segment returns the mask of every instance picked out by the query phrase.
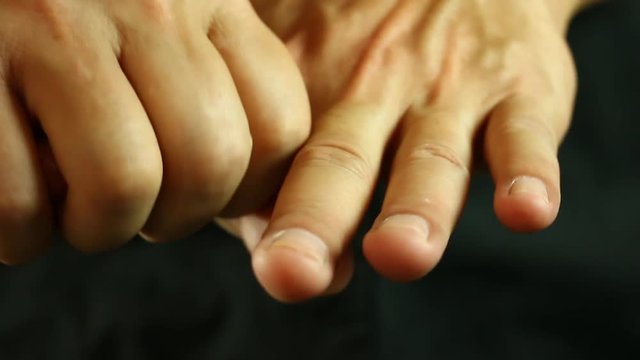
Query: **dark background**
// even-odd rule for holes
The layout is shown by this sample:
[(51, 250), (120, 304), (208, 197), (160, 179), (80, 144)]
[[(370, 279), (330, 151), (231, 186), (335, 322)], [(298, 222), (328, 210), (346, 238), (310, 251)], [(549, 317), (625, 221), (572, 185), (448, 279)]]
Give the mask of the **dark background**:
[(354, 283), (340, 296), (295, 306), (281, 305), (269, 299), (253, 279), (248, 257), (240, 243), (212, 226), (185, 241), (154, 247), (139, 240), (113, 253), (89, 256), (79, 254), (60, 241), (50, 255), (30, 265), (17, 268), (0, 268), (0, 359), (489, 359), (640, 359), (640, 91), (640, 1), (616, 1), (587, 11), (575, 20), (569, 35), (581, 80), (574, 125), (560, 152), (563, 175), (563, 206), (557, 223), (548, 231), (534, 235), (515, 235), (500, 227), (491, 210), (492, 186), (489, 176), (476, 176), (468, 205), (441, 265), (426, 279), (412, 284), (393, 284), (376, 277), (360, 256)]

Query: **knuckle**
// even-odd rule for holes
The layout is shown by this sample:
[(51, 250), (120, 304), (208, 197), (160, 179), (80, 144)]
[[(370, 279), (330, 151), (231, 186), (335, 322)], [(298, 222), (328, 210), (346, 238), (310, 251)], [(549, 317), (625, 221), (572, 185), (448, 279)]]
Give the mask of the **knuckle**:
[(67, 17), (66, 7), (64, 5), (62, 1), (56, 0), (37, 0), (30, 2), (30, 5), (25, 4), (23, 9), (35, 15), (39, 15), (41, 20), (50, 26), (50, 30), (54, 30), (54, 34), (59, 32), (55, 31), (56, 30), (66, 29), (65, 22), (61, 20)]
[(367, 158), (362, 150), (352, 144), (332, 142), (310, 144), (306, 146), (300, 151), (296, 160), (302, 162), (310, 164), (318, 164), (340, 169), (354, 176), (358, 179), (367, 183), (374, 181), (375, 177), (375, 170), (371, 160)]
[[(63, 72), (68, 78), (81, 84), (95, 84), (96, 64), (100, 56), (94, 45), (104, 35), (99, 28), (90, 23), (97, 21), (95, 14), (78, 17), (70, 6), (59, 5), (65, 1), (41, 0), (34, 5), (26, 5), (22, 12), (15, 14), (15, 22), (16, 26), (8, 28), (7, 37), (0, 28), (0, 37), (16, 44), (22, 44), (19, 48), (10, 43), (5, 53), (10, 60), (9, 67), (19, 77), (23, 77), (37, 69), (43, 70), (48, 73), (56, 73)], [(2, 55), (2, 45), (0, 45), (0, 58)]]
[(390, 74), (405, 74), (404, 70), (410, 68), (416, 71), (421, 71), (419, 76), (423, 76), (422, 70), (412, 67), (412, 52), (405, 42), (401, 40), (393, 41), (388, 41), (381, 34), (380, 37), (374, 37), (371, 44), (365, 49), (362, 55), (362, 60), (358, 65), (357, 70), (361, 75), (354, 78), (354, 84), (367, 92), (380, 92), (380, 101), (384, 100), (388, 95), (388, 91), (378, 88), (370, 87), (371, 79), (379, 82), (392, 84), (395, 79), (390, 76)]
[(221, 6), (224, 2), (216, 2), (210, 5), (206, 11), (211, 14), (208, 18), (208, 36), (215, 41), (217, 47), (226, 47), (231, 45), (232, 40), (239, 34), (235, 29), (236, 25), (235, 21), (240, 18), (248, 25), (255, 19), (255, 14), (252, 6), (249, 1), (234, 1), (232, 6), (226, 5)]
[(206, 200), (214, 199), (216, 201), (227, 195), (231, 187), (235, 190), (247, 168), (251, 157), (252, 143), (251, 138), (242, 136), (239, 141), (237, 137), (227, 136), (223, 138), (218, 138), (214, 145), (205, 144), (186, 157), (190, 158), (180, 167), (189, 169), (189, 177), (185, 185), (186, 191), (201, 199)]
[(235, 150), (228, 150), (225, 155), (220, 153), (209, 156), (200, 156), (192, 161), (194, 169), (190, 183), (192, 191), (199, 192), (208, 192), (212, 189), (223, 188), (239, 182), (247, 167), (249, 156), (249, 151), (241, 151)]
[(178, 28), (182, 19), (178, 17), (183, 11), (176, 8), (182, 6), (181, 2), (177, 2), (172, 0), (116, 0), (111, 7), (115, 18), (124, 25), (119, 30), (124, 38), (135, 37), (139, 37), (146, 38), (159, 32), (165, 35), (170, 34), (174, 34)]
[(411, 163), (428, 161), (435, 159), (442, 161), (452, 166), (456, 169), (468, 175), (470, 174), (469, 161), (463, 158), (458, 151), (444, 144), (433, 142), (428, 142), (419, 145), (412, 148), (408, 156), (408, 161)]
[(145, 15), (146, 18), (155, 22), (160, 23), (165, 23), (171, 20), (173, 16), (171, 1), (167, 0), (138, 0), (138, 4)]
[(224, 19), (229, 16), (222, 10), (218, 9), (214, 14), (214, 16), (212, 17), (208, 34), (212, 40), (214, 40), (217, 46), (224, 47), (230, 46), (229, 45), (228, 41), (232, 32), (231, 29), (232, 29), (231, 24)]
[(165, 187), (163, 191), (170, 192), (172, 197), (179, 195), (186, 201), (193, 203), (200, 203), (207, 207), (226, 205), (219, 203), (229, 199), (240, 183), (248, 168), (252, 156), (253, 142), (246, 117), (241, 110), (233, 109), (221, 113), (219, 108), (214, 107), (210, 104), (200, 104), (195, 106), (197, 113), (195, 118), (199, 124), (207, 124), (199, 128), (186, 129), (184, 136), (189, 140), (181, 146), (173, 145), (165, 155)]
[(109, 213), (116, 213), (121, 212), (128, 213), (150, 205), (155, 201), (161, 185), (162, 175), (154, 166), (136, 165), (138, 166), (118, 166), (108, 171), (104, 172), (103, 176), (98, 176), (90, 190), (88, 195), (91, 200), (105, 211)]
[(211, 168), (212, 164), (216, 168), (220, 168), (223, 173), (231, 171), (244, 171), (250, 161), (253, 145), (252, 137), (248, 133), (240, 132), (235, 136), (226, 135), (225, 138), (219, 138), (216, 142), (216, 146), (211, 147), (211, 151), (205, 151), (195, 159), (205, 168)]
[(545, 117), (540, 114), (525, 114), (514, 115), (514, 113), (504, 117), (504, 121), (498, 122), (498, 135), (513, 138), (518, 138), (522, 136), (529, 137), (534, 133), (539, 140), (546, 141), (550, 146), (552, 148), (556, 148), (560, 141), (557, 131), (546, 121), (540, 120)]
[(33, 220), (39, 217), (41, 213), (41, 204), (36, 193), (28, 191), (20, 191), (7, 192), (0, 196), (0, 224), (3, 228), (21, 226), (33, 222)]
[(78, 16), (77, 11), (79, 10), (76, 5), (72, 5), (65, 1), (55, 0), (37, 0), (25, 5), (22, 10), (29, 22), (33, 23), (39, 31), (42, 38), (48, 38), (60, 46), (61, 50), (68, 50), (75, 49), (79, 47), (86, 46), (89, 34), (95, 31), (87, 31), (87, 22), (92, 15)]
[(529, 46), (522, 40), (504, 37), (495, 37), (487, 40), (486, 45), (480, 47), (477, 56), (477, 63), (481, 69), (493, 76), (497, 76), (500, 78), (506, 78), (511, 76), (515, 73), (515, 69), (520, 67), (523, 62), (528, 58)]
[(37, 190), (20, 187), (12, 191), (4, 191), (0, 199), (0, 224), (24, 224), (30, 222), (41, 214), (42, 206), (39, 197), (40, 194)]
[(269, 128), (259, 132), (265, 135), (258, 134), (255, 141), (256, 151), (267, 153), (274, 153), (279, 154), (292, 152), (299, 148), (308, 138), (310, 131), (310, 119), (308, 114), (291, 113), (283, 111), (271, 117), (278, 120), (268, 122)]
[(370, 46), (366, 49), (365, 56), (365, 68), (377, 69), (390, 67), (394, 64), (398, 63), (403, 57), (405, 48), (401, 44), (403, 43), (393, 42), (388, 42), (384, 35), (379, 35), (374, 38)]

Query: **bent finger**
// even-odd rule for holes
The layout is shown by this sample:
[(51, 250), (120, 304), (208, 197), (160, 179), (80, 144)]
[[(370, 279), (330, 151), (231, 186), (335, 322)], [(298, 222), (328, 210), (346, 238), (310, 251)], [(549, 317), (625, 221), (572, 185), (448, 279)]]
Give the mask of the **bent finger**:
[(153, 17), (140, 15), (140, 25), (132, 23), (125, 26), (121, 60), (124, 70), (137, 92), (150, 118), (160, 145), (163, 163), (163, 178), (161, 190), (152, 212), (143, 230), (144, 237), (155, 242), (163, 242), (183, 237), (210, 222), (228, 202), (243, 177), (249, 160), (252, 142), (246, 117), (229, 71), (220, 55), (211, 44), (200, 26), (189, 23), (176, 16), (170, 20), (159, 21)]
[[(259, 209), (267, 203), (281, 184), (293, 156), (308, 137), (311, 125), (309, 101), (302, 77), (293, 59), (285, 46), (260, 20), (247, 1), (225, 5), (226, 11), (222, 14), (217, 14), (209, 35), (211, 40), (223, 57), (233, 77), (249, 121), (253, 142), (253, 149), (249, 168), (233, 198), (224, 211), (225, 216), (239, 215)], [(243, 23), (242, 27), (237, 26), (238, 21)]]
[(82, 251), (96, 251), (116, 247), (132, 238), (142, 227), (150, 212), (160, 187), (162, 166), (159, 149), (151, 124), (133, 89), (122, 72), (111, 45), (104, 37), (87, 35), (86, 42), (43, 36), (40, 43), (30, 44), (18, 70), (21, 87), (28, 106), (36, 115), (49, 139), (56, 162), (69, 188), (62, 211), (62, 227), (67, 240)]
[(51, 207), (48, 198), (45, 182), (39, 164), (38, 153), (24, 112), (15, 96), (10, 90), (9, 85), (0, 78), (0, 262), (7, 264), (17, 264), (31, 260), (46, 250), (50, 242), (52, 231)]

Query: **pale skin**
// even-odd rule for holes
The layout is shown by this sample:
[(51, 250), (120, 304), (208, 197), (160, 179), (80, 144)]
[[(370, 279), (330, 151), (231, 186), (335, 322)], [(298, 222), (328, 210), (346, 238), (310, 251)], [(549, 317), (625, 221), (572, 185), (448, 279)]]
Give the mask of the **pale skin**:
[[(264, 21), (278, 34), (291, 53), (267, 31), (243, 1), (10, 1), (0, 1), (0, 86), (0, 194), (7, 194), (0, 203), (0, 259), (8, 263), (24, 262), (42, 251), (57, 211), (66, 236), (76, 247), (91, 251), (117, 246), (139, 232), (156, 241), (175, 239), (207, 222), (212, 216), (246, 214), (265, 202), (309, 131), (309, 103), (293, 60), (297, 62), (309, 95), (313, 117), (311, 135), (294, 160), (271, 211), (218, 221), (244, 240), (251, 252), (256, 276), (267, 291), (279, 301), (293, 302), (339, 291), (347, 285), (353, 270), (349, 243), (368, 206), (385, 157), (391, 161), (383, 210), (364, 240), (364, 254), (380, 274), (397, 281), (416, 280), (430, 271), (441, 257), (464, 202), (474, 162), (485, 161), (496, 183), (495, 209), (500, 221), (515, 231), (537, 231), (552, 224), (560, 206), (558, 147), (569, 126), (576, 84), (575, 73), (564, 35), (569, 18), (589, 1), (472, 0), (360, 0), (346, 1), (310, 0), (252, 1)], [(31, 112), (41, 123), (68, 189), (60, 209), (51, 209), (46, 174), (27, 120)], [(266, 180), (269, 186), (255, 194), (250, 191)]]
[(314, 119), (311, 137), (296, 158), (282, 188), (270, 218), (250, 217), (222, 224), (243, 238), (252, 253), (256, 277), (270, 294), (281, 301), (299, 301), (340, 291), (347, 285), (354, 269), (349, 244), (368, 206), (385, 157), (392, 162), (382, 210), (364, 240), (364, 253), (371, 266), (385, 277), (398, 281), (411, 281), (426, 275), (440, 260), (464, 203), (474, 163), (485, 162), (495, 182), (494, 211), (503, 224), (514, 231), (527, 232), (545, 229), (555, 220), (560, 204), (560, 174), (556, 151), (570, 124), (576, 85), (575, 69), (564, 36), (570, 18), (590, 1), (471, 0), (377, 1), (253, 1), (264, 20), (280, 35), (296, 58), (308, 87)]
[[(115, 248), (139, 234), (156, 243), (184, 237), (222, 213), (237, 214), (263, 207), (281, 182), (293, 154), (308, 137), (310, 125), (309, 103), (300, 73), (281, 41), (261, 22), (248, 1), (76, 0), (1, 0), (0, 5), (0, 260), (9, 264), (24, 263), (45, 251), (57, 220), (67, 240), (80, 250), (91, 252)], [(251, 185), (255, 178), (261, 181), (260, 189)], [(41, 126), (46, 137), (34, 135)]]

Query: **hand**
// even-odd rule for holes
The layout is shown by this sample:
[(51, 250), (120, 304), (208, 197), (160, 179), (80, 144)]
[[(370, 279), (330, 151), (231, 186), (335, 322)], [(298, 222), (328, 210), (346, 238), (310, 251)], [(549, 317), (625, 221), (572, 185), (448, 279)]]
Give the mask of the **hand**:
[[(307, 138), (309, 130), (309, 106), (303, 81), (286, 48), (257, 17), (248, 1), (144, 0), (110, 1), (56, 0), (10, 0), (0, 2), (0, 261), (7, 263), (25, 262), (45, 250), (57, 217), (66, 239), (83, 251), (98, 251), (118, 246), (141, 231), (149, 240), (162, 241), (178, 238), (209, 222), (220, 213), (238, 214), (253, 210), (267, 203), (285, 175), (291, 156)], [(51, 201), (61, 188), (65, 190), (59, 208)]]
[(567, 23), (580, 1), (471, 1), (467, 0), (429, 1), (257, 1), (253, 1), (262, 18), (285, 40), (303, 72), (311, 100), (314, 121), (311, 137), (296, 158), (282, 188), (264, 235), (260, 237), (267, 218), (247, 218), (232, 230), (242, 235), (251, 250), (256, 276), (269, 293), (283, 301), (297, 301), (341, 290), (348, 283), (353, 267), (348, 245), (366, 210), (386, 156), (393, 161), (382, 210), (364, 241), (364, 253), (371, 265), (384, 276), (397, 281), (415, 280), (430, 271), (439, 261), (465, 201), (474, 159), (485, 160), (495, 181), (495, 212), (504, 225), (516, 231), (537, 231), (552, 224), (561, 205), (557, 149), (569, 126), (577, 81), (571, 55), (563, 37)]

